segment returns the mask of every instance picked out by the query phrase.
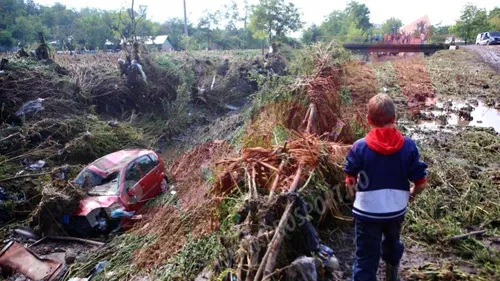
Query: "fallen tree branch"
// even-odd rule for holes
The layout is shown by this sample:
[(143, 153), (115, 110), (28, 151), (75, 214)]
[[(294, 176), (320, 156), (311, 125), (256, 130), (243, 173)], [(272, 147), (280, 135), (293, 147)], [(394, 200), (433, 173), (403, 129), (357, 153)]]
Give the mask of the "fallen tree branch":
[(0, 182), (5, 182), (14, 180), (19, 179), (33, 177), (37, 177), (47, 175), (51, 173), (40, 173), (38, 174), (32, 174), (22, 175), (14, 177), (2, 179), (0, 179)]
[(18, 135), (20, 135), (19, 131), (18, 133), (15, 133), (8, 136), (4, 138), (0, 139), (0, 142), (6, 141), (7, 140)]
[(474, 231), (467, 233), (454, 236), (449, 239), (449, 240), (454, 241), (469, 237), (470, 236), (480, 235), (485, 233), (487, 231), (485, 230), (481, 230), (479, 231)]
[(308, 124), (307, 122), (306, 132), (312, 134), (316, 133), (315, 132), (315, 129), (313, 132), (313, 126), (316, 115), (316, 105), (312, 103), (310, 105), (310, 114), (308, 118)]
[[(278, 226), (274, 234), (273, 238), (269, 244), (266, 252), (262, 260), (258, 270), (255, 276), (254, 281), (259, 281), (263, 271), (266, 277), (273, 272), (276, 261), (276, 258), (282, 241), (285, 235), (285, 228), (292, 211), (295, 200), (288, 203), (286, 208), (282, 216)], [(298, 168), (293, 181), (290, 188), (290, 192), (294, 192), (297, 190), (301, 175), (302, 171), (303, 164), (301, 163)]]
[(270, 193), (268, 199), (268, 201), (270, 201), (274, 195), (275, 191), (276, 188), (279, 183), (279, 181), (282, 171), (284, 167), (285, 161), (283, 160), (281, 160), (281, 162), (279, 166), (278, 171), (277, 171), (275, 179), (271, 188)]
[(45, 241), (46, 240), (51, 240), (68, 241), (72, 241), (77, 242), (84, 243), (97, 246), (104, 246), (105, 244), (106, 243), (86, 239), (73, 237), (59, 236), (45, 236), (32, 244), (29, 246), (30, 248), (35, 246)]

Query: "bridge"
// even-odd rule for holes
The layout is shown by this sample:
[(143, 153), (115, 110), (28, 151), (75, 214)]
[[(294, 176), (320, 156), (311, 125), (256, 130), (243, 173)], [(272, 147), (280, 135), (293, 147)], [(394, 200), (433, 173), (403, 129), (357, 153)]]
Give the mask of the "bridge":
[(382, 52), (387, 53), (397, 53), (401, 52), (410, 53), (420, 53), (431, 54), (437, 51), (447, 49), (450, 47), (446, 44), (405, 44), (383, 43), (374, 44), (362, 43), (347, 43), (342, 45), (343, 47), (354, 52), (363, 53), (378, 53)]

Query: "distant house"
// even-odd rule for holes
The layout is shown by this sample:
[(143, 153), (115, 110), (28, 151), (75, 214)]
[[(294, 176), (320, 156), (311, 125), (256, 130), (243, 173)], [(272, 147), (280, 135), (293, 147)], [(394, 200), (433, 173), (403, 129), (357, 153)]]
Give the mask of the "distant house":
[[(170, 51), (174, 50), (174, 48), (168, 37), (168, 35), (161, 35), (157, 36), (143, 36), (145, 37), (138, 36), (135, 38), (139, 41), (144, 43), (143, 44), (149, 47), (154, 47), (161, 51)], [(108, 50), (113, 49), (116, 45), (116, 44), (108, 40), (107, 39), (105, 45)], [(120, 45), (123, 45), (125, 43), (124, 39), (120, 39)], [(131, 43), (127, 43), (128, 46)]]
[(154, 46), (158, 48), (158, 50), (165, 51), (170, 51), (174, 50), (174, 48), (168, 37), (168, 35), (160, 35), (158, 36), (149, 36), (147, 40), (144, 41), (144, 44), (148, 46)]

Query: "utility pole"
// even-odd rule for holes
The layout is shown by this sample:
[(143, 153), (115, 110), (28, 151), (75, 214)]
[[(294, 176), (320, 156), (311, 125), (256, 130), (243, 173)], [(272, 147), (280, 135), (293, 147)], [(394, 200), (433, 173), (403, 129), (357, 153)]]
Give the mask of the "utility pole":
[(186, 1), (186, 0), (182, 1), (184, 2), (184, 34), (185, 36), (189, 36), (188, 32), (187, 19)]

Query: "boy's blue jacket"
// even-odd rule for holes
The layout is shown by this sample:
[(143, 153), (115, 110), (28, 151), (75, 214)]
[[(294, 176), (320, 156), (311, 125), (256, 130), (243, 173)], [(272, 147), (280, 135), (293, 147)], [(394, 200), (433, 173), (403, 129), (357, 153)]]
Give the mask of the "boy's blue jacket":
[(413, 140), (408, 137), (404, 137), (396, 128), (373, 128), (366, 137), (355, 142), (347, 156), (344, 170), (347, 176), (346, 181), (357, 179), (357, 191), (352, 214), (359, 219), (374, 221), (387, 221), (397, 219), (404, 216), (408, 204), (410, 193), (410, 181), (418, 185), (425, 183), (427, 172), (427, 165), (420, 161), (418, 148)]

